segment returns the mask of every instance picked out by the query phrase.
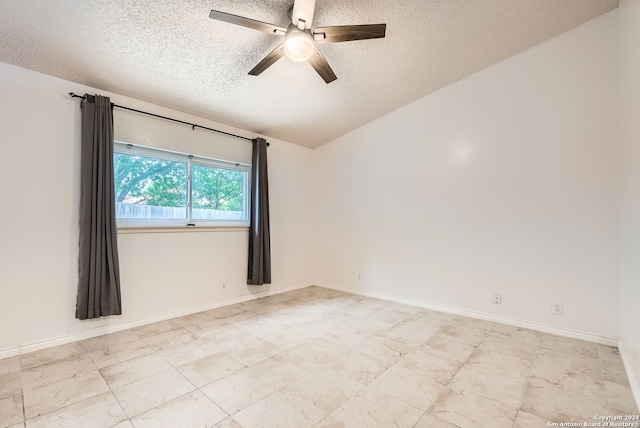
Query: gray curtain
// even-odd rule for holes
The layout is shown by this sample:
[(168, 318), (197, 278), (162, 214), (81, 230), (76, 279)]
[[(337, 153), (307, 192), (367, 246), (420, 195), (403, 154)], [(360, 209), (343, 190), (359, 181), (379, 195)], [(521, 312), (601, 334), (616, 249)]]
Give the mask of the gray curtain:
[(252, 171), (251, 176), (251, 203), (248, 266), (248, 285), (262, 285), (271, 283), (271, 265), (270, 242), (269, 209), (267, 158), (267, 149), (268, 143), (262, 138), (253, 139)]
[(109, 97), (95, 96), (85, 94), (85, 98), (81, 103), (82, 128), (81, 133), (81, 177), (79, 255), (79, 278), (76, 311), (76, 318), (87, 319), (122, 314), (115, 209), (113, 158), (114, 139), (112, 107)]

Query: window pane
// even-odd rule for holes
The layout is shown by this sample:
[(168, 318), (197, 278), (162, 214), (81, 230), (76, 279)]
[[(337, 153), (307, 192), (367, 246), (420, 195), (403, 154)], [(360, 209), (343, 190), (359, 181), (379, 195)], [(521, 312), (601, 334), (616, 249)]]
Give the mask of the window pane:
[(114, 167), (116, 202), (116, 215), (118, 219), (186, 220), (187, 216), (187, 162), (178, 162), (142, 156), (114, 153)]
[(213, 219), (222, 220), (244, 220), (243, 209), (244, 205), (243, 196), (245, 172), (200, 165), (192, 165), (192, 219), (209, 220)]

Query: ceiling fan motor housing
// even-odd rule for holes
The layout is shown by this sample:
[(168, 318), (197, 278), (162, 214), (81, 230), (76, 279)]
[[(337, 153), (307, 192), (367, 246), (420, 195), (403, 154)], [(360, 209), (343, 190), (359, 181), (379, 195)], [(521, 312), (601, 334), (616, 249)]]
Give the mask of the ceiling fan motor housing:
[(307, 61), (313, 54), (316, 48), (314, 39), (310, 32), (306, 31), (302, 31), (292, 24), (288, 28), (286, 38), (285, 37), (284, 49), (285, 55), (292, 60), (298, 62)]

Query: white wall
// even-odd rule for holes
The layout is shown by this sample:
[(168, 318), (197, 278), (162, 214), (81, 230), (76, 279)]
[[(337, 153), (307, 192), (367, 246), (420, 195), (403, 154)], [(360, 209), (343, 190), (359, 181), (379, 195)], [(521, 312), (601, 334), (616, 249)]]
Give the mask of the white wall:
[(640, 0), (622, 1), (620, 5), (619, 18), (620, 61), (619, 66), (620, 122), (621, 195), (620, 214), (620, 273), (621, 295), (620, 335), (623, 348), (623, 354), (637, 402), (640, 402), (640, 317), (639, 313), (640, 303)]
[[(112, 102), (251, 137), (251, 133), (157, 106), (0, 63), (0, 226), (0, 356), (18, 352), (26, 345), (27, 350), (132, 324), (234, 299), (248, 298), (253, 293), (271, 292), (310, 284), (312, 279), (312, 196), (307, 188), (312, 186), (312, 150), (269, 138), (269, 164), (272, 223), (273, 282), (272, 286), (252, 287), (246, 286), (247, 230), (169, 233), (119, 234), (123, 307), (123, 316), (82, 322), (74, 318), (77, 275), (80, 102), (66, 97), (68, 91), (109, 94)], [(251, 143), (212, 133), (116, 110), (115, 131), (117, 139), (235, 161), (251, 163)], [(226, 291), (220, 291), (222, 281), (228, 282)]]
[[(328, 286), (470, 311), (581, 332), (610, 343), (618, 337), (618, 201), (616, 105), (617, 17), (614, 11), (445, 88), (366, 125), (316, 150), (315, 158), (318, 177), (316, 205), (317, 282)], [(550, 314), (551, 302), (564, 303), (564, 316)], [(488, 302), (494, 291), (502, 293), (502, 305), (493, 305)]]

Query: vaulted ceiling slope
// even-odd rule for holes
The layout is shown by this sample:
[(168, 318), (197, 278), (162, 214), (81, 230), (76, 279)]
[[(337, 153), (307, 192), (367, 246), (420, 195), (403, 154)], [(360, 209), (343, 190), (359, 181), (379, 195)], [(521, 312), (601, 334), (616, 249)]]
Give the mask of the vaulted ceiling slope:
[(527, 49), (617, 7), (619, 0), (317, 0), (313, 26), (387, 23), (386, 38), (321, 45), (321, 50), (339, 79), (327, 85), (308, 63), (299, 63), (283, 58), (257, 77), (246, 74), (268, 53), (283, 41), (276, 36), (210, 19), (209, 11), (215, 9), (286, 27), (289, 23), (287, 13), (294, 0), (55, 0), (0, 0), (0, 61), (101, 89), (133, 97), (308, 147), (317, 147), (366, 123), (471, 74)]

